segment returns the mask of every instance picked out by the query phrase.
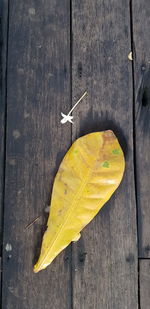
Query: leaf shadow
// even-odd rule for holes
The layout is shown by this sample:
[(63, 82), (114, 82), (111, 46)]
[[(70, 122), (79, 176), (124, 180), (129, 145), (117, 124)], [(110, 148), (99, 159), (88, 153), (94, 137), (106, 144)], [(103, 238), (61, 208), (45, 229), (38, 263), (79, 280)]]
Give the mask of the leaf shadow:
[(136, 120), (138, 120), (138, 125), (139, 123), (140, 128), (144, 135), (148, 135), (150, 130), (150, 120), (149, 122), (150, 114), (150, 69), (148, 68), (149, 69), (145, 71), (142, 77), (142, 79), (138, 92), (136, 104), (137, 104)]
[(92, 106), (87, 114), (87, 115), (81, 123), (81, 124), (78, 137), (90, 133), (100, 131), (108, 130), (112, 130), (118, 139), (120, 144), (122, 148), (126, 159), (128, 158), (128, 146), (126, 138), (124, 132), (122, 127), (121, 129), (120, 123), (115, 120), (111, 117), (107, 111), (104, 113), (99, 114), (98, 112), (93, 111)]

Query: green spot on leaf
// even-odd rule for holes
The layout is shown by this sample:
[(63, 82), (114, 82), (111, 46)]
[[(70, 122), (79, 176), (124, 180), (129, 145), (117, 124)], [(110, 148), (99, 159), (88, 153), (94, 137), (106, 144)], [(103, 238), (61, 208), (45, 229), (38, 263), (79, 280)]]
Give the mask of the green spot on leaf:
[(120, 150), (119, 149), (115, 149), (111, 152), (116, 155), (120, 154)]
[(77, 148), (76, 150), (75, 148), (74, 153), (77, 154), (78, 152)]
[(106, 168), (109, 168), (109, 162), (107, 161), (105, 161), (102, 166)]

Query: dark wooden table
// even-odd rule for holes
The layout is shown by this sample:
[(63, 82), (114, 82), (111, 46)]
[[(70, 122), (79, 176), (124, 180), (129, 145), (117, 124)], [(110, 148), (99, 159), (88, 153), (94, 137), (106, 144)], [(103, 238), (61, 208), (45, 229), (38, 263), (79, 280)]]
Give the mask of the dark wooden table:
[[(44, 0), (12, 0), (3, 0), (1, 7), (1, 62), (0, 147), (0, 175), (1, 179), (0, 190), (1, 212), (0, 216), (1, 248), (0, 256), (1, 262), (1, 309), (150, 309), (150, 162), (150, 4), (148, 0)], [(110, 200), (92, 222), (83, 230), (81, 239), (61, 253), (47, 269), (37, 274), (33, 274), (33, 264), (38, 258), (43, 232), (46, 226), (47, 214), (45, 210), (49, 204), (53, 180), (61, 160), (71, 144), (76, 138), (89, 132), (109, 129), (113, 130), (118, 137), (126, 155), (126, 171), (122, 184)], [(74, 124), (60, 124), (61, 112), (68, 113), (71, 107), (86, 89), (88, 95), (74, 112)], [(37, 221), (28, 228), (25, 227), (38, 217)], [(132, 51), (133, 61), (128, 59), (128, 54)]]

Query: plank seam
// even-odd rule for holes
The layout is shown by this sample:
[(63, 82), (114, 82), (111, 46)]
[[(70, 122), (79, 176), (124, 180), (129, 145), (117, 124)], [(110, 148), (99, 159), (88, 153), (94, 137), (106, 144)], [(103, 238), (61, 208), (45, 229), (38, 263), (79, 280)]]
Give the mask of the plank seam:
[(138, 258), (138, 303), (139, 309), (141, 309), (141, 304), (140, 291), (140, 261)]
[[(137, 171), (136, 152), (136, 127), (135, 122), (136, 118), (135, 111), (135, 103), (136, 105), (135, 98), (135, 76), (134, 78), (135, 73), (134, 62), (136, 58), (135, 48), (134, 43), (133, 21), (133, 9), (132, 0), (129, 0), (130, 18), (130, 27), (131, 45), (131, 49), (133, 57), (132, 66), (132, 80), (133, 98), (133, 107), (132, 111), (133, 117), (133, 159), (134, 177), (134, 185), (135, 193), (136, 211), (136, 222), (137, 240), (137, 244), (138, 256), (139, 254), (139, 242), (138, 225), (139, 221), (138, 214), (138, 208), (137, 181)], [(140, 298), (140, 268), (139, 258), (138, 261), (138, 266), (137, 264), (138, 270), (138, 308), (141, 309)]]
[(144, 260), (150, 260), (150, 258), (146, 257), (139, 257), (138, 259), (139, 261)]
[[(70, 0), (70, 105), (72, 109), (72, 68), (73, 46), (73, 39), (72, 34), (73, 36), (72, 29), (72, 0)], [(71, 288), (70, 286), (71, 292), (71, 296), (70, 294), (71, 301), (70, 305), (71, 309), (73, 309), (73, 246), (71, 242), (70, 247), (70, 253), (71, 257), (70, 262), (70, 280)], [(73, 136), (72, 123), (71, 125), (71, 140), (73, 143), (72, 136)]]

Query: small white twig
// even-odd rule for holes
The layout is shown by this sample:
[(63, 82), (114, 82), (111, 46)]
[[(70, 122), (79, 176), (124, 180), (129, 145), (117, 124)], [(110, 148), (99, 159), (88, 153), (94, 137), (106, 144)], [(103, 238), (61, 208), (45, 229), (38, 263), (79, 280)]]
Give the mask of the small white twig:
[(87, 94), (87, 92), (85, 92), (78, 101), (77, 101), (68, 114), (69, 115), (72, 113), (75, 108), (80, 102)]
[(67, 122), (68, 121), (72, 123), (73, 123), (72, 118), (73, 120), (73, 116), (71, 116), (71, 114), (75, 108), (80, 102), (87, 94), (87, 92), (85, 92), (81, 97), (75, 104), (67, 115), (66, 115), (62, 113), (61, 114), (63, 118), (62, 117), (61, 123), (63, 124)]

